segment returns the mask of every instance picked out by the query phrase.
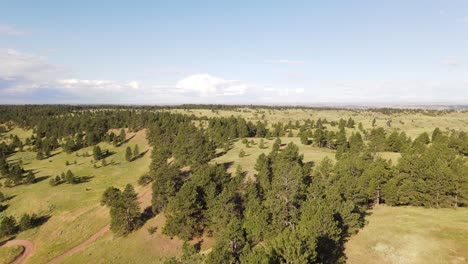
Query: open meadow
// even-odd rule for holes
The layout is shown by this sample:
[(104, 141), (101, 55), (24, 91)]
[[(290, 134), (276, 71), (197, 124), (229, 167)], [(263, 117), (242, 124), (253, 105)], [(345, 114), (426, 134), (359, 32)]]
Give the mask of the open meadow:
[[(108, 210), (99, 204), (103, 191), (110, 186), (121, 188), (130, 182), (137, 186), (137, 191), (143, 193), (136, 183), (139, 177), (148, 172), (151, 150), (145, 137), (145, 130), (134, 133), (128, 133), (128, 142), (118, 147), (105, 143), (100, 143), (99, 146), (104, 150), (108, 150), (111, 154), (106, 160), (106, 166), (99, 162), (94, 166), (92, 155), (92, 147), (84, 148), (71, 154), (67, 154), (60, 149), (52, 153), (52, 157), (42, 160), (37, 160), (35, 153), (28, 151), (18, 152), (7, 159), (11, 162), (21, 162), (26, 170), (31, 170), (36, 174), (37, 183), (30, 185), (21, 185), (14, 188), (2, 188), (1, 190), (9, 200), (7, 209), (1, 213), (20, 217), (23, 213), (33, 213), (46, 218), (46, 222), (37, 228), (23, 232), (17, 236), (17, 239), (26, 239), (32, 241), (35, 246), (35, 250), (25, 263), (44, 263), (65, 252), (89, 237), (108, 224)], [(77, 184), (61, 184), (57, 186), (51, 186), (48, 180), (68, 170), (72, 171), (77, 176), (86, 180)], [(131, 162), (126, 162), (124, 153), (125, 147), (137, 145), (145, 153), (142, 157)], [(67, 161), (71, 165), (66, 165)]]
[(459, 264), (468, 262), (468, 212), (467, 208), (449, 209), (433, 209), (413, 207), (391, 207), (383, 205), (370, 210), (370, 215), (366, 219), (368, 223), (359, 233), (351, 237), (345, 246), (349, 264), (373, 264), (384, 263), (401, 264), (446, 263)]

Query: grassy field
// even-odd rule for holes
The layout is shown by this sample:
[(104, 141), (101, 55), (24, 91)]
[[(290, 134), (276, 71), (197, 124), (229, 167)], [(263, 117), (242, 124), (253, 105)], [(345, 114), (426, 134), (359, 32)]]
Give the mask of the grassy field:
[[(245, 172), (247, 177), (253, 177), (255, 173), (254, 167), (258, 156), (262, 153), (269, 154), (276, 138), (269, 140), (264, 139), (264, 148), (260, 150), (259, 146), (260, 138), (247, 138), (249, 142), (254, 141), (254, 144), (249, 143), (249, 148), (239, 140), (235, 141), (232, 148), (225, 154), (215, 159), (211, 162), (221, 164), (225, 163), (229, 164), (228, 172), (233, 173), (239, 164)], [(316, 163), (320, 162), (325, 156), (335, 161), (335, 154), (333, 150), (315, 147), (308, 145), (301, 144), (300, 139), (296, 137), (281, 137), (282, 144), (287, 144), (292, 142), (299, 147), (299, 152), (304, 155), (304, 161), (307, 162), (312, 161)], [(240, 159), (239, 155), (241, 150), (244, 150), (246, 155)]]
[[(104, 190), (110, 186), (122, 188), (128, 183), (133, 183), (137, 190), (141, 189), (136, 183), (137, 179), (148, 171), (150, 160), (150, 152), (144, 130), (137, 133), (127, 133), (129, 142), (119, 147), (115, 147), (106, 143), (99, 144), (102, 149), (107, 149), (113, 154), (106, 159), (108, 164), (103, 167), (99, 161), (96, 169), (91, 162), (93, 157), (83, 157), (85, 152), (92, 153), (92, 147), (86, 148), (79, 151), (81, 157), (77, 157), (75, 153), (69, 154), (58, 151), (51, 157), (40, 161), (35, 159), (35, 153), (26, 151), (16, 153), (8, 160), (12, 162), (22, 160), (25, 169), (32, 169), (40, 181), (31, 185), (23, 185), (12, 188), (2, 188), (2, 192), (11, 199), (7, 202), (9, 207), (1, 214), (19, 216), (24, 213), (35, 213), (41, 216), (51, 217), (39, 228), (20, 233), (17, 238), (33, 241), (36, 249), (26, 263), (43, 263), (64, 252), (84, 240), (109, 223), (108, 209), (99, 205), (100, 198)], [(88, 177), (88, 181), (75, 185), (63, 184), (53, 187), (49, 185), (49, 178), (69, 169), (78, 177)], [(141, 152), (149, 150), (144, 156), (132, 162), (125, 161), (124, 153), (127, 146), (133, 147), (138, 144)], [(66, 166), (66, 162), (74, 163), (75, 159), (78, 164)]]
[(14, 261), (23, 251), (23, 247), (19, 246), (11, 246), (7, 247), (0, 247), (0, 264), (8, 264)]
[(32, 136), (33, 132), (32, 130), (26, 130), (16, 127), (9, 131), (10, 132), (0, 134), (0, 142), (4, 142), (2, 141), (9, 143), (10, 141), (9, 139), (10, 135), (14, 135), (18, 136), (20, 140), (24, 143), (24, 141)]
[(467, 263), (468, 259), (468, 208), (450, 209), (433, 209), (410, 207), (399, 207), (379, 206), (370, 211), (371, 215), (367, 218), (368, 224), (348, 241), (346, 245), (346, 254), (348, 258), (348, 263), (352, 264), (411, 263), (415, 264), (436, 263)]
[[(376, 118), (376, 126), (380, 126), (385, 128), (389, 131), (395, 130), (399, 131), (403, 131), (413, 139), (423, 132), (431, 132), (437, 127), (444, 130), (449, 129), (468, 131), (468, 114), (460, 112), (441, 113), (440, 115), (435, 116), (419, 113), (407, 113), (385, 114), (376, 112), (366, 111), (339, 110), (303, 109), (261, 109), (239, 108), (235, 110), (218, 110), (214, 111), (206, 109), (194, 109), (190, 110), (176, 109), (170, 111), (186, 114), (198, 116), (217, 117), (222, 116), (226, 117), (233, 116), (240, 116), (250, 121), (255, 122), (259, 120), (266, 121), (271, 124), (278, 122), (288, 123), (290, 121), (294, 122), (297, 120), (301, 121), (307, 119), (316, 120), (319, 118), (325, 118), (329, 121), (338, 121), (340, 118), (347, 119), (351, 117), (356, 121), (356, 125), (361, 122), (365, 128), (371, 128), (373, 119)], [(386, 123), (390, 121), (390, 128)]]

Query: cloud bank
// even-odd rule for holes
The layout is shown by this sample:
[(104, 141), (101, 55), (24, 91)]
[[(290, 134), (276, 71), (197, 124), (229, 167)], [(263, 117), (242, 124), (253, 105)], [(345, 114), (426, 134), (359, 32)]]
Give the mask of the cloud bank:
[[(26, 54), (15, 50), (0, 50), (0, 103), (85, 103), (140, 104), (218, 103), (255, 104), (272, 104), (277, 103), (300, 104), (327, 103), (403, 103), (408, 102), (430, 103), (434, 102), (459, 103), (468, 103), (468, 81), (455, 80), (451, 81), (425, 80), (353, 80), (349, 81), (323, 80), (318, 80), (306, 86), (296, 87), (288, 87), (250, 82), (236, 79), (225, 78), (207, 73), (189, 74), (168, 84), (164, 84), (143, 82), (137, 79), (124, 81), (107, 79), (89, 79), (77, 78), (60, 66), (50, 62), (47, 57)], [(457, 66), (461, 63), (454, 57), (447, 57), (440, 60), (441, 65)]]

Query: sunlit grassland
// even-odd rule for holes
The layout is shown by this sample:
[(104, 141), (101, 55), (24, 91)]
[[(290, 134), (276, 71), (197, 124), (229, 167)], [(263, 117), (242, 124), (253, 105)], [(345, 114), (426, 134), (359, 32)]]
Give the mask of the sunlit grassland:
[[(433, 115), (418, 113), (404, 113), (384, 114), (379, 112), (343, 110), (335, 109), (328, 110), (318, 109), (264, 109), (258, 108), (254, 109), (246, 108), (239, 108), (236, 110), (226, 110), (192, 109), (187, 110), (179, 109), (174, 109), (170, 111), (189, 115), (213, 117), (222, 117), (238, 116), (242, 117), (249, 121), (255, 122), (260, 120), (266, 121), (270, 124), (280, 122), (284, 123), (307, 120), (307, 119), (316, 120), (319, 118), (331, 121), (337, 121), (341, 118), (345, 119), (352, 118), (356, 121), (356, 126), (355, 131), (357, 131), (357, 124), (361, 122), (365, 128), (372, 128), (372, 120), (376, 119), (376, 126), (380, 126), (389, 131), (395, 130), (399, 131), (403, 131), (413, 139), (423, 132), (431, 132), (437, 127), (444, 130), (449, 129), (468, 131), (468, 113), (464, 112), (459, 112), (441, 113), (438, 115)], [(386, 125), (390, 121), (390, 126)], [(329, 129), (333, 129), (329, 125)]]
[(432, 209), (417, 207), (392, 207), (381, 205), (370, 211), (371, 215), (365, 219), (369, 223), (346, 243), (346, 254), (348, 258), (348, 263), (370, 264), (385, 263), (466, 263), (468, 259), (468, 208), (448, 209)]
[[(103, 167), (101, 162), (97, 162), (97, 168), (94, 168), (92, 155), (84, 158), (84, 153), (92, 154), (92, 147), (85, 148), (71, 154), (66, 154), (60, 150), (52, 153), (52, 157), (42, 160), (35, 160), (35, 153), (27, 151), (19, 152), (8, 158), (10, 162), (22, 161), (24, 168), (33, 170), (39, 182), (29, 185), (22, 185), (11, 188), (1, 188), (7, 197), (13, 197), (6, 203), (10, 206), (1, 214), (19, 217), (24, 213), (33, 213), (50, 216), (49, 220), (40, 227), (19, 234), (18, 238), (31, 240), (35, 246), (35, 250), (26, 263), (44, 263), (48, 260), (66, 251), (92, 235), (109, 222), (108, 209), (99, 205), (99, 201), (104, 190), (110, 186), (122, 188), (128, 183), (133, 183), (137, 190), (141, 188), (136, 185), (137, 179), (148, 171), (151, 153), (145, 135), (145, 130), (135, 133), (128, 133), (129, 142), (117, 147), (104, 143), (98, 145), (104, 150), (108, 150), (113, 154), (106, 158), (107, 165)], [(52, 187), (49, 183), (49, 179), (70, 169), (77, 177), (89, 177), (88, 181), (74, 185), (64, 184)], [(141, 152), (149, 150), (144, 156), (131, 162), (125, 161), (125, 150), (128, 145), (132, 148), (138, 143)], [(67, 161), (73, 165), (66, 166)], [(75, 153), (80, 153), (79, 158)]]
[(6, 247), (0, 247), (0, 264), (8, 264), (15, 260), (24, 250), (23, 247), (19, 246), (10, 246)]
[(10, 142), (9, 137), (10, 139), (10, 135), (16, 136), (24, 143), (26, 139), (26, 138), (30, 138), (32, 136), (33, 132), (32, 130), (27, 130), (17, 127), (16, 127), (9, 131), (10, 132), (0, 134), (0, 142), (5, 142), (9, 143)]
[[(238, 165), (241, 166), (247, 177), (253, 177), (256, 172), (254, 168), (258, 156), (262, 153), (266, 154), (270, 153), (273, 145), (276, 138), (270, 139), (264, 139), (264, 148), (259, 148), (260, 138), (247, 138), (249, 142), (249, 148), (239, 140), (233, 141), (232, 148), (227, 153), (213, 160), (212, 163), (223, 164), (227, 164), (229, 167), (227, 172), (234, 173)], [(299, 147), (299, 152), (304, 155), (304, 161), (307, 162), (311, 161), (315, 163), (320, 162), (323, 158), (327, 157), (334, 161), (335, 155), (334, 151), (326, 148), (320, 148), (302, 144), (299, 138), (295, 137), (281, 137), (282, 144), (287, 144), (292, 142)], [(245, 156), (243, 157), (239, 157), (240, 150), (244, 150)], [(253, 139), (254, 144), (250, 143)]]

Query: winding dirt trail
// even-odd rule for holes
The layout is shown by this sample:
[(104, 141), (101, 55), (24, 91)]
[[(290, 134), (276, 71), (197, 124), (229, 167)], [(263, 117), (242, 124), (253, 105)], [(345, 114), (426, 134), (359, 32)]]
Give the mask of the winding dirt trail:
[[(110, 225), (106, 225), (101, 229), (90, 237), (79, 244), (66, 252), (54, 258), (47, 263), (49, 264), (53, 264), (69, 256), (86, 248), (90, 244), (100, 237), (107, 233), (110, 229)], [(11, 240), (4, 243), (5, 244), (0, 244), (0, 246), (22, 246), (24, 249), (23, 253), (10, 264), (22, 264), (26, 259), (30, 255), (34, 249), (34, 246), (32, 242), (27, 240)], [(138, 200), (140, 203), (146, 200), (146, 199), (151, 193), (151, 187), (142, 194)]]
[(34, 248), (34, 246), (31, 241), (25, 240), (12, 240), (8, 241), (0, 246), (22, 246), (24, 249), (23, 253), (12, 262), (11, 264), (21, 264), (32, 252)]
[[(84, 249), (90, 244), (94, 242), (97, 239), (107, 233), (110, 229), (110, 225), (107, 225), (101, 229), (90, 237), (76, 246), (72, 248), (66, 252), (54, 258), (47, 263), (48, 264), (54, 264), (67, 257)], [(150, 189), (145, 191), (139, 198), (138, 200), (141, 204), (151, 193), (151, 187)], [(21, 262), (19, 263), (14, 263), (16, 264), (20, 264)]]

